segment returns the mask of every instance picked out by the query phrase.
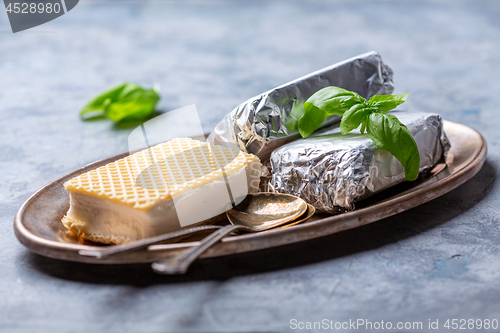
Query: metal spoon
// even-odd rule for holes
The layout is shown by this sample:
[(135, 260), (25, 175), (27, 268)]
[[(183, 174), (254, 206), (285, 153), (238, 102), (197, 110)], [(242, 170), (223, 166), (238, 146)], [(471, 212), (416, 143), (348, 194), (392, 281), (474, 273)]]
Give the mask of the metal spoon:
[(232, 224), (219, 229), (203, 239), (198, 246), (191, 247), (178, 256), (162, 261), (153, 263), (152, 267), (155, 272), (163, 274), (181, 274), (185, 273), (192, 262), (213, 245), (219, 241), (225, 236), (237, 230), (242, 230), (250, 232), (258, 232), (274, 228), (283, 225), (296, 219), (302, 215), (307, 211), (308, 207), (307, 203), (302, 199), (288, 194), (266, 193), (249, 194), (243, 201), (232, 209), (226, 212), (228, 219)]

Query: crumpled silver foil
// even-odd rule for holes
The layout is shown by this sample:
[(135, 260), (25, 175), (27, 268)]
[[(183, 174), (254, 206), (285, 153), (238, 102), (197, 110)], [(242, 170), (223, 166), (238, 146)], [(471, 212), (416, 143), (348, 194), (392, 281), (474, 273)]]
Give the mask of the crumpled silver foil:
[[(284, 144), (300, 137), (297, 130), (291, 125), (298, 120), (296, 115), (300, 110), (307, 99), (318, 90), (328, 86), (336, 86), (356, 92), (366, 98), (379, 94), (390, 94), (394, 89), (392, 78), (392, 70), (382, 62), (380, 55), (375, 52), (369, 52), (333, 65), (295, 80), (250, 99), (233, 110), (217, 125), (208, 138), (208, 142), (219, 144), (229, 143), (237, 145), (241, 151), (253, 153), (265, 161), (274, 149)], [(331, 116), (325, 121), (324, 126), (340, 121), (338, 116)]]
[[(341, 134), (337, 124), (335, 124), (316, 132), (306, 139), (300, 139), (282, 146), (272, 153), (270, 159), (272, 170), (272, 177), (269, 185), (273, 191), (299, 196), (312, 205), (320, 212), (337, 213), (342, 211), (354, 209), (354, 202), (361, 200), (375, 193), (402, 182), (405, 178), (404, 169), (400, 162), (388, 152), (377, 148), (367, 135), (356, 130), (346, 135)], [(437, 114), (418, 112), (391, 111), (412, 133), (419, 149), (420, 157), (420, 174), (430, 170), (449, 150), (450, 144), (443, 130), (441, 117)]]

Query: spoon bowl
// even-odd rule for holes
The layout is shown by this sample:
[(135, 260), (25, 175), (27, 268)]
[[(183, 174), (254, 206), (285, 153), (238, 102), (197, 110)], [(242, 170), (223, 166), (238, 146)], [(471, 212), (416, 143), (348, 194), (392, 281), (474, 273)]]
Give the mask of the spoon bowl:
[(294, 220), (301, 216), (307, 211), (308, 207), (307, 203), (302, 199), (288, 194), (266, 193), (249, 194), (244, 200), (233, 208), (226, 211), (227, 217), (231, 224), (245, 226), (255, 231), (260, 231), (272, 228)]

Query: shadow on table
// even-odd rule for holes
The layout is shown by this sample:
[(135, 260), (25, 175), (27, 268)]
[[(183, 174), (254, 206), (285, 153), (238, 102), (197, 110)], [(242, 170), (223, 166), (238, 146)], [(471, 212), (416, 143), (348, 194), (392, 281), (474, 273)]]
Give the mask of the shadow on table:
[(27, 258), (22, 258), (32, 267), (50, 276), (68, 280), (99, 284), (114, 284), (144, 286), (205, 280), (224, 280), (240, 276), (291, 268), (330, 260), (381, 247), (422, 233), (445, 223), (468, 210), (487, 196), (495, 181), (496, 169), (487, 160), (479, 173), (470, 180), (456, 189), (432, 201), (407, 211), (368, 225), (312, 240), (271, 249), (217, 258), (202, 259), (194, 263), (185, 275), (175, 276), (158, 275), (151, 270), (150, 264), (118, 265), (103, 265), (76, 263), (47, 258), (27, 252)]

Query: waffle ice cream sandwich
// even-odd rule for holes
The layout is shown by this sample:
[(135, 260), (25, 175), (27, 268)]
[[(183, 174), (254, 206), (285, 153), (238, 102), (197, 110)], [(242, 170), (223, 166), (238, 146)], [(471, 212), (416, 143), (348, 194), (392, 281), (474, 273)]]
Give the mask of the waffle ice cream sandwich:
[(62, 220), (65, 227), (85, 239), (106, 244), (120, 244), (165, 233), (201, 223), (224, 213), (229, 203), (241, 200), (249, 193), (258, 191), (261, 169), (259, 158), (254, 155), (217, 145), (213, 145), (187, 138), (181, 138), (172, 140), (138, 152), (69, 180), (64, 185), (70, 194), (70, 208)]

